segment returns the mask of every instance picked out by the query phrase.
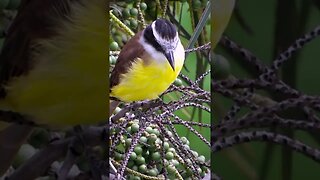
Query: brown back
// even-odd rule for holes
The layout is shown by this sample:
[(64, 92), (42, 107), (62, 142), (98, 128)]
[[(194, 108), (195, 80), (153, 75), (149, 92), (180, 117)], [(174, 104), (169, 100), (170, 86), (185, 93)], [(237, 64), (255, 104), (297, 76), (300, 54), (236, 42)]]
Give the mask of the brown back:
[(142, 31), (140, 31), (127, 42), (122, 49), (118, 57), (117, 61), (113, 70), (111, 74), (110, 81), (110, 93), (112, 88), (113, 87), (117, 85), (118, 85), (120, 81), (121, 75), (127, 73), (130, 68), (133, 62), (138, 58), (142, 58), (142, 57), (144, 50), (143, 46), (139, 43), (138, 42), (139, 39), (142, 34)]

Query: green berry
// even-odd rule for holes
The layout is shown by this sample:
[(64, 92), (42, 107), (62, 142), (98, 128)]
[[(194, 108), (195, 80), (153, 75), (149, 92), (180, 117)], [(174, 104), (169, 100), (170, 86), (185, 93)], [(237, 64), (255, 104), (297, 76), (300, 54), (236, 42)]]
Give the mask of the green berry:
[(123, 18), (128, 18), (130, 15), (130, 10), (128, 8), (124, 8), (126, 9), (123, 9), (122, 14)]
[(114, 42), (115, 40), (118, 44), (122, 43), (122, 36), (120, 35), (115, 35), (113, 36)]
[(200, 9), (202, 5), (200, 0), (193, 0), (193, 8), (196, 9)]
[(143, 11), (147, 9), (147, 4), (143, 2), (141, 3), (140, 4), (140, 9)]
[(159, 130), (155, 128), (155, 130), (154, 128), (152, 133), (158, 136), (160, 135), (160, 131)]
[(148, 138), (148, 142), (149, 144), (153, 144), (157, 139), (157, 136), (154, 134), (150, 134), (150, 136)]
[(126, 131), (131, 134), (132, 130), (133, 129), (129, 126), (130, 127), (127, 127)]
[(151, 177), (152, 176), (157, 176), (158, 174), (158, 170), (155, 168), (151, 169), (148, 171), (148, 173)]
[(173, 165), (169, 165), (168, 167), (167, 165), (167, 170), (169, 174), (175, 174), (176, 173), (175, 168)]
[(185, 144), (189, 145), (189, 142), (187, 138), (185, 137), (181, 137), (180, 140), (181, 140), (183, 144)]
[(128, 20), (130, 21), (130, 26), (133, 30), (134, 29), (138, 27), (138, 23), (136, 19), (132, 19)]
[(140, 137), (140, 142), (145, 143), (147, 143), (147, 139), (148, 141), (147, 137), (143, 136)]
[(161, 156), (159, 152), (155, 152), (153, 153), (152, 154), (152, 160), (159, 161), (161, 158)]
[(137, 158), (137, 154), (134, 152), (133, 151), (130, 155), (130, 159), (133, 160), (135, 160)]
[(147, 166), (144, 164), (143, 164), (139, 166), (138, 171), (142, 173), (145, 173), (147, 170)]
[(150, 127), (147, 127), (145, 131), (149, 133), (150, 135), (153, 131), (153, 128), (149, 126)]
[(171, 152), (167, 152), (165, 156), (166, 159), (169, 160), (173, 159), (174, 158), (174, 154)]
[(134, 8), (130, 9), (130, 15), (133, 16), (137, 16), (138, 14), (138, 9), (137, 8)]
[(134, 133), (138, 131), (139, 129), (139, 124), (135, 123), (131, 125), (131, 131)]
[(123, 157), (123, 155), (117, 152), (115, 152), (115, 157), (114, 155), (115, 159), (116, 160), (121, 160)]
[(117, 42), (114, 41), (110, 43), (110, 49), (111, 51), (115, 51), (119, 49), (119, 46)]
[(177, 78), (176, 78), (174, 82), (175, 85), (178, 86), (182, 86), (183, 83), (181, 79)]
[(134, 152), (138, 155), (141, 155), (143, 150), (142, 151), (142, 147), (141, 146), (137, 146), (134, 148)]
[(168, 150), (170, 146), (168, 142), (164, 142), (163, 144), (163, 148), (166, 150)]
[(169, 147), (168, 152), (174, 152), (172, 153), (176, 152), (174, 148), (170, 148)]
[(128, 148), (131, 144), (132, 140), (133, 139), (129, 138), (125, 140), (125, 143)]
[(200, 162), (204, 163), (205, 161), (205, 157), (202, 155), (200, 156), (196, 159)]
[(198, 152), (194, 151), (192, 151), (192, 154), (196, 157), (198, 157)]
[(137, 166), (138, 165), (145, 164), (145, 158), (139, 155), (136, 159)]

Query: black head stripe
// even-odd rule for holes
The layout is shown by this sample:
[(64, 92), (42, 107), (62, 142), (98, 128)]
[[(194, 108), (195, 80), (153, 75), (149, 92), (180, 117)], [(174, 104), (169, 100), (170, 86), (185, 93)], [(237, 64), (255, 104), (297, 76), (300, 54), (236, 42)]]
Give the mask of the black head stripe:
[(176, 27), (169, 21), (165, 19), (157, 19), (155, 22), (155, 29), (160, 36), (165, 39), (170, 40), (174, 39), (176, 35), (177, 31), (176, 32)]
[(148, 43), (153, 46), (156, 50), (160, 52), (164, 52), (163, 48), (161, 46), (156, 40), (154, 36), (153, 31), (151, 25), (149, 25), (149, 27), (148, 25), (144, 31), (143, 35), (145, 39), (147, 42)]

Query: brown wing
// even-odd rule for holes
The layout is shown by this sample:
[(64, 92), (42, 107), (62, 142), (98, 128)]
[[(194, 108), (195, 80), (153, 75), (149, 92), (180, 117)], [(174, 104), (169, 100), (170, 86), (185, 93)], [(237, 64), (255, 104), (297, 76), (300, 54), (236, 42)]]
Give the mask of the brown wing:
[(41, 39), (50, 38), (56, 34), (55, 29), (57, 26), (56, 20), (60, 18), (66, 18), (70, 11), (70, 2), (73, 0), (23, 0), (20, 5), (18, 13), (8, 30), (4, 44), (0, 54), (0, 98), (5, 97), (6, 93), (4, 87), (13, 77), (17, 77), (28, 73), (32, 67), (34, 62), (32, 59), (32, 53), (37, 50), (37, 48), (34, 43), (36, 40)]
[(112, 88), (113, 87), (117, 85), (118, 85), (120, 80), (120, 76), (128, 71), (132, 64), (137, 58), (141, 58), (144, 51), (143, 47), (138, 41), (141, 35), (142, 35), (142, 31), (140, 31), (127, 42), (122, 49), (118, 57), (117, 61), (113, 70), (111, 73), (110, 82), (110, 93)]

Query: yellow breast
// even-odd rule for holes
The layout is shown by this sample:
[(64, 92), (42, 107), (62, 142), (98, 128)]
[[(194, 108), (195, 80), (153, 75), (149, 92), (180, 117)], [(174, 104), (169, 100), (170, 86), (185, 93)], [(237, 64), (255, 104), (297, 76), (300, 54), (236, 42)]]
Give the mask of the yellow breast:
[(144, 64), (143, 60), (139, 59), (133, 64), (129, 72), (123, 75), (120, 79), (120, 83), (116, 86), (112, 88), (111, 96), (118, 98), (122, 101), (127, 102), (145, 100), (150, 100), (158, 98), (160, 94), (164, 92), (173, 82), (177, 77), (183, 65), (184, 60), (184, 56), (180, 57), (175, 56), (175, 72), (171, 67), (168, 62), (164, 63), (159, 63), (152, 60), (150, 64)]

